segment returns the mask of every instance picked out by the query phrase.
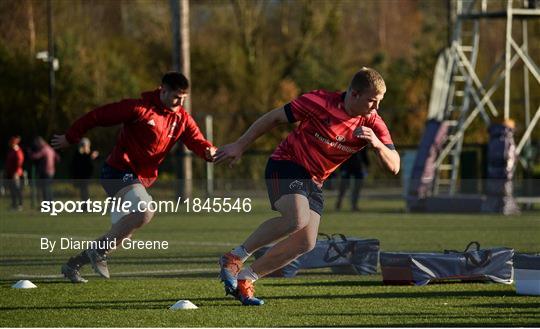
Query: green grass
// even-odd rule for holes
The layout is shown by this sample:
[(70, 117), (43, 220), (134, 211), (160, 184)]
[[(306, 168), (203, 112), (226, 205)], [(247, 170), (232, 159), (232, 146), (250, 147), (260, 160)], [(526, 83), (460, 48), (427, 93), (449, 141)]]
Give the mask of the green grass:
[[(121, 250), (113, 254), (110, 263), (112, 280), (98, 279), (88, 267), (82, 272), (91, 281), (84, 285), (73, 285), (58, 277), (59, 267), (74, 251), (56, 250), (52, 253), (40, 250), (39, 237), (57, 238), (68, 237), (93, 239), (109, 227), (108, 218), (90, 214), (49, 216), (33, 211), (17, 213), (0, 210), (0, 327), (203, 327), (374, 326), (540, 326), (540, 297), (516, 295), (512, 285), (473, 283), (434, 284), (422, 287), (382, 285), (381, 276), (336, 275), (326, 269), (301, 272), (295, 279), (268, 278), (257, 282), (257, 295), (266, 300), (264, 307), (244, 307), (224, 294), (217, 278), (217, 257), (241, 241), (264, 219), (274, 215), (266, 206), (266, 201), (259, 200), (250, 214), (158, 214), (150, 224), (138, 232), (134, 238), (144, 240), (167, 240), (170, 246), (168, 250), (138, 251)], [(463, 249), (468, 242), (477, 239), (484, 247), (505, 246), (514, 248), (519, 252), (540, 252), (540, 212), (527, 212), (519, 216), (469, 214), (405, 214), (402, 201), (362, 200), (360, 213), (326, 211), (319, 231), (329, 233), (339, 232), (351, 236), (379, 238), (382, 251), (441, 251), (445, 249)], [(188, 299), (199, 306), (199, 310), (171, 311), (167, 308), (179, 299)], [(31, 279), (39, 288), (26, 290), (10, 289), (11, 284), (22, 278)]]

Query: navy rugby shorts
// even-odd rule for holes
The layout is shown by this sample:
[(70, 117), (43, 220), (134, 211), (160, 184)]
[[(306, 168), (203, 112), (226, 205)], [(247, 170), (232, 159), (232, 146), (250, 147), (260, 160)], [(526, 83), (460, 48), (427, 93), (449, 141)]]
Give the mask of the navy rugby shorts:
[(135, 184), (139, 184), (140, 182), (136, 174), (129, 170), (119, 170), (110, 166), (106, 163), (104, 163), (101, 172), (100, 178), (101, 184), (109, 197), (114, 197), (117, 192), (127, 186)]
[(306, 196), (309, 202), (310, 209), (321, 215), (324, 207), (324, 201), (322, 189), (315, 184), (310, 175), (305, 168), (291, 161), (283, 160), (274, 160), (270, 158), (268, 161), (265, 172), (265, 178), (271, 206), (273, 210), (277, 210), (274, 205), (281, 196), (289, 194), (300, 194)]

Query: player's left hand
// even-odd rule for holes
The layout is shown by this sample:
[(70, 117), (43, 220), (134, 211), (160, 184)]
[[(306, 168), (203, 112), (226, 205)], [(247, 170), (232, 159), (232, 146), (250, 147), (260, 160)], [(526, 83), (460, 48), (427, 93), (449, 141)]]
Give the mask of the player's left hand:
[(243, 153), (243, 150), (239, 143), (235, 142), (230, 144), (225, 145), (219, 148), (216, 155), (215, 162), (216, 164), (220, 164), (224, 162), (228, 161), (229, 167), (230, 168), (239, 161)]
[(362, 126), (362, 134), (358, 136), (359, 138), (364, 140), (367, 141), (370, 146), (376, 149), (382, 146), (383, 145), (374, 132), (371, 128), (364, 126)]
[(205, 150), (205, 156), (208, 161), (213, 162), (215, 161), (215, 154), (216, 156), (217, 148), (213, 146), (211, 147), (207, 147)]

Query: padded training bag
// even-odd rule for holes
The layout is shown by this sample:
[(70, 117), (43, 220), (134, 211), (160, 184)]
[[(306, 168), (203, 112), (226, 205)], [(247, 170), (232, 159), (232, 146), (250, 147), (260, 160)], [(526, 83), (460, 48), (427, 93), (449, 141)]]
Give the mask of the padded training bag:
[(513, 283), (513, 260), (514, 250), (509, 248), (502, 248), (480, 249), (479, 242), (471, 242), (463, 252), (447, 250), (443, 253), (403, 253), (381, 252), (380, 261), (384, 284), (406, 284), (425, 285), (431, 281), (452, 280), (488, 280), (499, 283), (509, 284)]
[[(328, 235), (320, 232), (319, 235), (326, 239), (318, 240), (313, 250), (299, 257), (284, 267), (270, 274), (269, 276), (280, 277), (294, 277), (300, 269), (306, 269), (330, 267), (334, 269), (350, 269), (359, 275), (375, 274), (377, 269), (377, 262), (379, 254), (379, 240), (375, 239), (363, 239), (351, 237), (347, 237), (342, 234), (338, 234)], [(261, 248), (255, 253), (255, 257), (258, 258), (265, 254), (271, 246)]]

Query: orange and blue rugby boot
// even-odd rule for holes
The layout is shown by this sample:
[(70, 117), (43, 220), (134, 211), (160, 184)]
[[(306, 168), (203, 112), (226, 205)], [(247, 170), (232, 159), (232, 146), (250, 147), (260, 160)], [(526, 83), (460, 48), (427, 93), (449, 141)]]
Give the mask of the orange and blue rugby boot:
[(235, 255), (229, 252), (221, 257), (219, 261), (220, 269), (220, 279), (224, 286), (226, 295), (230, 294), (236, 297), (237, 285), (237, 276), (242, 268), (243, 263), (241, 259)]
[(237, 295), (237, 299), (240, 300), (243, 305), (248, 306), (259, 306), (264, 304), (264, 300), (254, 297), (254, 293), (255, 291), (253, 283), (251, 280), (237, 280), (237, 289), (236, 293)]

